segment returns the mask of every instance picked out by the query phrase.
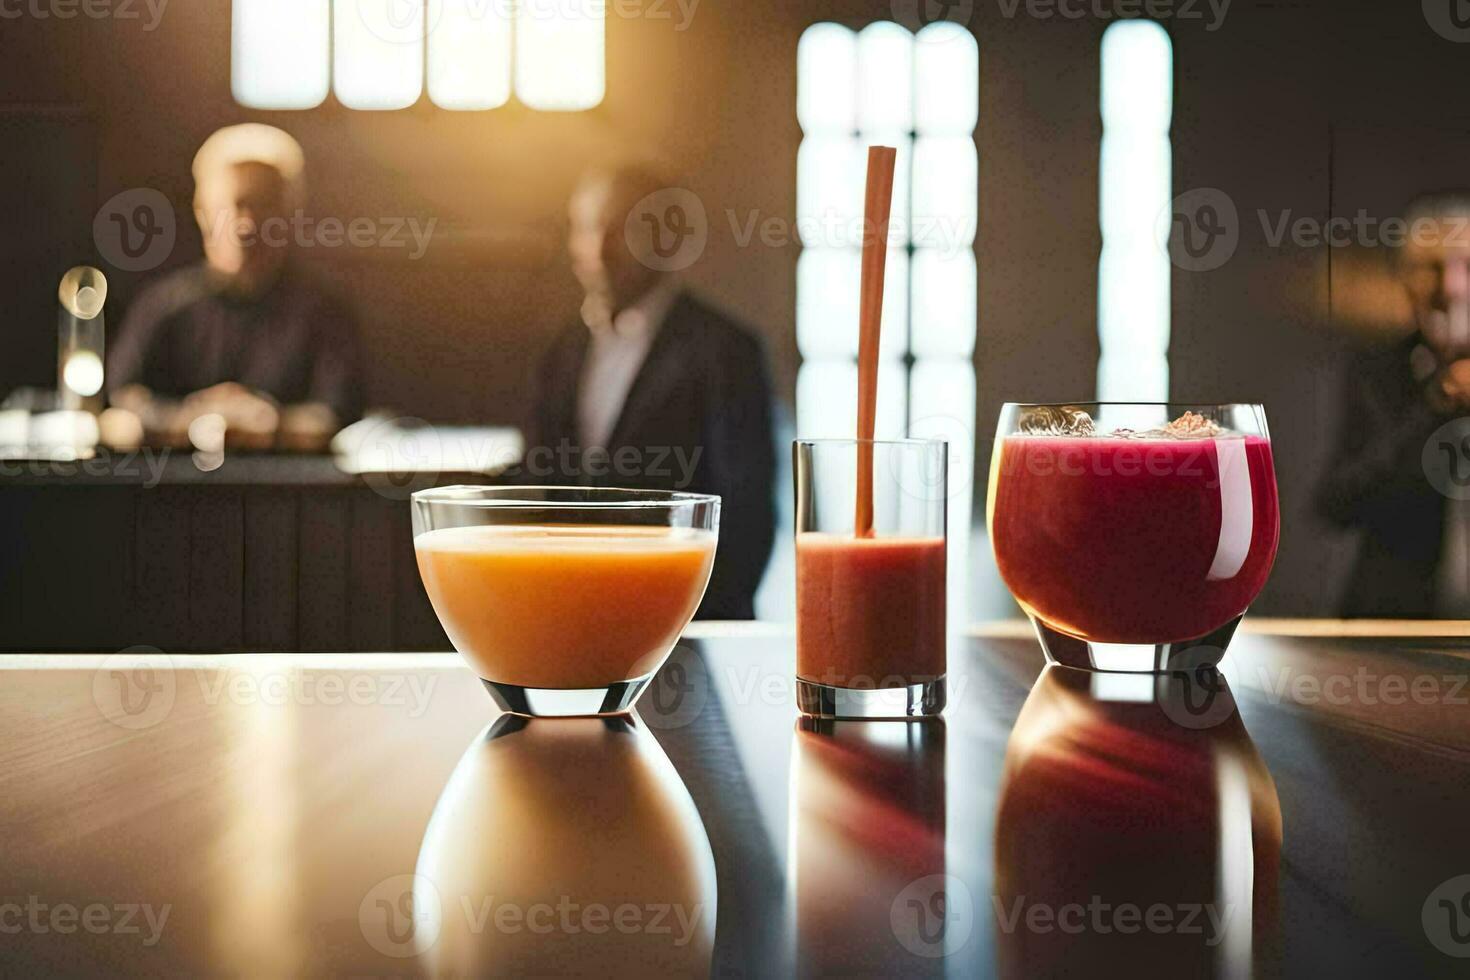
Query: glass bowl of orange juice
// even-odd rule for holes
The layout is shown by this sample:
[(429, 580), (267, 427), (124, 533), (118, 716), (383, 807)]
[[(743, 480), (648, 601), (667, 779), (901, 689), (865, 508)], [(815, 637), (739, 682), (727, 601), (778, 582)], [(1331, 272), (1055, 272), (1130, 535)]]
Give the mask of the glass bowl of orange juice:
[(418, 491), (411, 496), (416, 560), (431, 603), (447, 635), (502, 709), (527, 716), (572, 716), (615, 714), (628, 710), (670, 652), (701, 601), (710, 575), (717, 543), (720, 497), (690, 493), (578, 487), (493, 487), (459, 486)]

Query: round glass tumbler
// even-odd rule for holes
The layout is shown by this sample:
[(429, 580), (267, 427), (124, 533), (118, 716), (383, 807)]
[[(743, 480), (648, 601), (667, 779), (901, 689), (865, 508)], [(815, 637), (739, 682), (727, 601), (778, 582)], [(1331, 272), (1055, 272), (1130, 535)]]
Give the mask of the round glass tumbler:
[[(807, 715), (832, 718), (905, 718), (940, 714), (945, 705), (946, 639), (946, 533), (947, 445), (944, 441), (798, 440), (793, 446), (796, 505), (797, 679), (798, 708)], [(871, 519), (858, 531), (857, 506), (860, 460), (871, 459)]]
[(1048, 660), (1071, 667), (1105, 671), (1159, 672), (1212, 666), (1220, 660), (1240, 620), (1265, 583), (1276, 554), (1279, 531), (1277, 487), (1264, 409), (1251, 404), (1108, 403), (1006, 405), (1002, 408), (990, 470), (986, 520), (1000, 575), (1034, 626)]
[(457, 487), (419, 491), (412, 498), (415, 551), (426, 592), (447, 635), (502, 709), (524, 715), (596, 715), (626, 712), (663, 663), (703, 598), (716, 551), (720, 499), (713, 495), (599, 488), (505, 487)]

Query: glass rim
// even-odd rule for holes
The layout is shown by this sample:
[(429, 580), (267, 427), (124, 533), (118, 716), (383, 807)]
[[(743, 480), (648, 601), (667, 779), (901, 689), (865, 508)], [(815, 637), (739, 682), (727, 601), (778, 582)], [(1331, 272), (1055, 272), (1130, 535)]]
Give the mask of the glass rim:
[[(469, 485), (453, 485), (416, 491), (411, 496), (412, 503), (503, 508), (606, 509), (654, 509), (709, 504), (720, 505), (720, 495), (613, 487), (590, 487), (543, 485), (483, 486)], [(537, 499), (514, 496), (532, 491), (541, 492), (551, 491), (593, 495), (622, 495), (611, 499)]]
[(1001, 408), (1057, 408), (1091, 406), (1174, 407), (1188, 409), (1220, 409), (1227, 408), (1266, 409), (1262, 402), (1206, 402), (1172, 401), (1100, 400), (1081, 400), (1079, 401), (1031, 402), (1004, 402)]
[(825, 438), (797, 438), (792, 440), (793, 445), (858, 445), (932, 447), (948, 445), (948, 440), (942, 439), (903, 438), (897, 439), (861, 439), (853, 437), (827, 437)]

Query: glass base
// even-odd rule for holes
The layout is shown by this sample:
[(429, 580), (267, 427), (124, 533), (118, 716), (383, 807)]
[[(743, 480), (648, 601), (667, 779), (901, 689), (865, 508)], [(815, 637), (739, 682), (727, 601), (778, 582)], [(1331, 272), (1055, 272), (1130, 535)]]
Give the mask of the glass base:
[(1102, 643), (1085, 640), (1060, 632), (1036, 617), (1032, 617), (1032, 622), (1048, 662), (1082, 670), (1112, 672), (1153, 673), (1193, 670), (1218, 665), (1243, 615), (1207, 635), (1189, 640), (1158, 644), (1132, 644)]
[(513, 714), (535, 717), (579, 717), (622, 714), (630, 710), (654, 675), (650, 674), (642, 677), (618, 682), (605, 687), (585, 689), (559, 689), (533, 688), (482, 679), (483, 684), (496, 704), (502, 709)]
[(934, 680), (901, 687), (875, 688), (845, 688), (822, 684), (797, 677), (796, 685), (798, 707), (802, 713), (812, 717), (838, 719), (903, 719), (936, 716), (942, 713), (946, 704), (946, 678), (942, 675)]

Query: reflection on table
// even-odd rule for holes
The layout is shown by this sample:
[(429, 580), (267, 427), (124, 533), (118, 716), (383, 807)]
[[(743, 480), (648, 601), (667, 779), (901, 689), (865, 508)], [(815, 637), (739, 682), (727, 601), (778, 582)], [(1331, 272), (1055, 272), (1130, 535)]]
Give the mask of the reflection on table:
[[(507, 714), (470, 743), (435, 806), (422, 842), (413, 883), (414, 941), (422, 967), (437, 976), (616, 975), (707, 975), (713, 947), (717, 904), (714, 858), (692, 799), (658, 744), (633, 717), (528, 720)], [(384, 941), (408, 942), (390, 903), (381, 920)]]
[(1274, 784), (1242, 721), (1225, 677), (1210, 670), (1158, 675), (1099, 674), (1050, 665), (1042, 672), (1017, 718), (1008, 746), (995, 831), (996, 913), (1001, 974), (1016, 978), (1056, 975), (1069, 965), (1090, 964), (1136, 975), (1249, 977), (1257, 950), (1274, 942), (1283, 817)]

